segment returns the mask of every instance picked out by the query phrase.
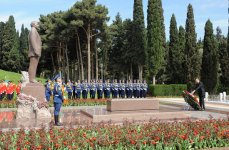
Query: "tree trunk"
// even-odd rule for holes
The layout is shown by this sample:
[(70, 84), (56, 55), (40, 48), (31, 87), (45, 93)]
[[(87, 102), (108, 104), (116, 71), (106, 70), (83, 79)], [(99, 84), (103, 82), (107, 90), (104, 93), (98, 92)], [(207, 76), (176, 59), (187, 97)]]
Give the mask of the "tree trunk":
[(88, 73), (87, 71), (88, 75), (87, 80), (90, 81), (91, 79), (91, 56), (90, 52), (91, 48), (91, 42), (90, 44), (91, 40), (91, 36), (90, 32), (91, 28), (89, 23), (87, 31), (87, 45), (88, 53), (87, 51), (88, 63), (88, 69), (87, 67)]
[(132, 83), (133, 81), (133, 64), (131, 62), (130, 71), (130, 76)]
[(83, 81), (84, 79), (84, 69), (82, 56), (82, 52), (80, 43), (80, 39), (78, 33), (77, 34), (78, 43), (79, 53), (80, 61), (81, 71), (81, 75)]
[(153, 85), (156, 85), (156, 77), (157, 76), (153, 75)]
[[(76, 51), (77, 57), (76, 64), (78, 62), (78, 67), (77, 65), (79, 73), (78, 76), (79, 74), (79, 78), (77, 79), (81, 80), (81, 74), (80, 76), (81, 72), (80, 73), (81, 69), (81, 65), (79, 53), (79, 47), (78, 49), (79, 44), (77, 38), (78, 40), (78, 35), (77, 33), (76, 44), (75, 42), (76, 46)], [(76, 66), (75, 68), (76, 65), (75, 63), (74, 68), (75, 70), (73, 71), (76, 71)], [(75, 79), (74, 78), (74, 80), (75, 80)]]
[(96, 61), (95, 59), (96, 63), (96, 80), (98, 80), (99, 69), (98, 66), (98, 53), (96, 45), (95, 48), (95, 57)]
[[(56, 70), (56, 67), (54, 62), (53, 51), (51, 54), (52, 65), (53, 67), (53, 71), (55, 74)], [(52, 73), (52, 75), (53, 75), (53, 74)]]
[(66, 66), (67, 70), (67, 82), (69, 79), (69, 72), (70, 74), (69, 67), (69, 62), (68, 55), (67, 50), (68, 52), (67, 45), (66, 43), (65, 48), (65, 52), (66, 62), (67, 68)]
[(139, 80), (142, 81), (143, 68), (143, 66), (141, 65), (138, 66), (139, 70)]

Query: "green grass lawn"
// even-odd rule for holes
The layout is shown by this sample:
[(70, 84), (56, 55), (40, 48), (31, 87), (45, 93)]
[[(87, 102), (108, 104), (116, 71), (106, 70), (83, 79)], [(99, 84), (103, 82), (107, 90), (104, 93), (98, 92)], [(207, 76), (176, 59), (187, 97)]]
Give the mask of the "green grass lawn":
[[(22, 75), (20, 73), (16, 73), (2, 70), (0, 68), (0, 80), (9, 80), (13, 82), (13, 83), (17, 83), (20, 79), (21, 80)], [(45, 79), (39, 78), (37, 78), (37, 80), (41, 80), (43, 84), (45, 81)]]

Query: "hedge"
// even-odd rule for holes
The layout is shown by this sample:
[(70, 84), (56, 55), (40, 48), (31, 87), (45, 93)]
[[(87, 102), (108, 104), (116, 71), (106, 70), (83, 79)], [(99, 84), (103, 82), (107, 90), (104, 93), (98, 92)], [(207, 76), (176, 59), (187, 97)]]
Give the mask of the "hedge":
[(149, 85), (149, 91), (152, 96), (182, 96), (182, 91), (187, 90), (187, 85), (185, 84), (172, 84), (168, 85), (162, 84), (164, 85)]

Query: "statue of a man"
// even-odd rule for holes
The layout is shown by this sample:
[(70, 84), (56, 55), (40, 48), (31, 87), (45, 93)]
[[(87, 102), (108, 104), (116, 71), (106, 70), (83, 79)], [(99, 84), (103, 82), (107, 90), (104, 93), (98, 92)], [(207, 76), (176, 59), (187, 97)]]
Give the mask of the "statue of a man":
[(29, 51), (28, 56), (30, 60), (29, 69), (28, 71), (29, 75), (29, 81), (30, 83), (34, 83), (38, 81), (35, 80), (37, 68), (41, 54), (42, 44), (40, 36), (38, 32), (37, 31), (38, 26), (39, 28), (38, 22), (34, 21), (31, 24), (31, 30), (28, 36), (29, 44)]

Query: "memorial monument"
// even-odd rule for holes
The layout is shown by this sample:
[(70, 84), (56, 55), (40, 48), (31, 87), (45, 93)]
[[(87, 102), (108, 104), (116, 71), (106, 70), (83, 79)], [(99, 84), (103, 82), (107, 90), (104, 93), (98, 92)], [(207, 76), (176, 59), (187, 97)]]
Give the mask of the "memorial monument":
[(17, 101), (18, 105), (17, 114), (17, 119), (51, 119), (51, 115), (48, 109), (48, 103), (46, 102), (45, 95), (45, 88), (42, 83), (37, 82), (35, 78), (36, 78), (37, 67), (41, 56), (42, 46), (41, 38), (38, 32), (37, 31), (38, 26), (39, 28), (38, 22), (34, 21), (31, 24), (31, 30), (28, 37), (29, 45), (29, 51), (28, 56), (30, 60), (28, 72), (22, 71), (22, 91), (20, 95), (18, 96)]

